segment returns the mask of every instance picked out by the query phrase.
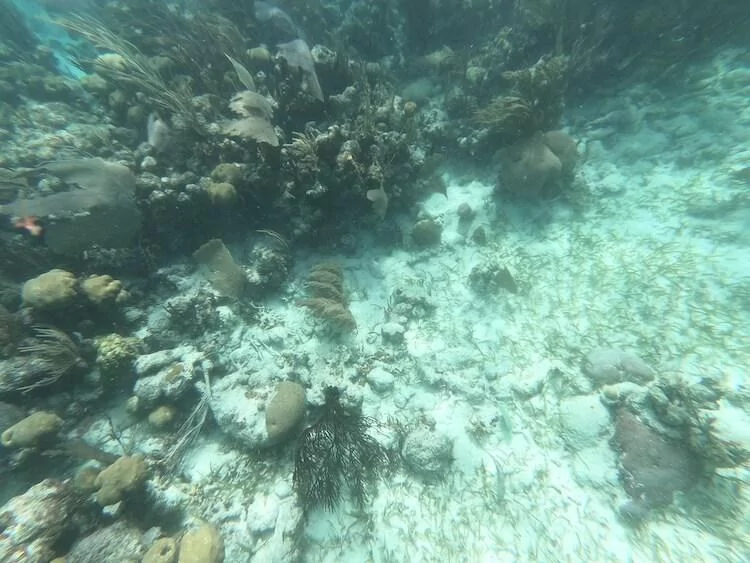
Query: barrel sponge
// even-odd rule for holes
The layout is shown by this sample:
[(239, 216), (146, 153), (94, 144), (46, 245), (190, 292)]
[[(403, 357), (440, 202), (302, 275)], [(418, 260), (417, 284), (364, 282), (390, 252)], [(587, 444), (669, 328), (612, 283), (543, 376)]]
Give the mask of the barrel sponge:
[(76, 286), (77, 284), (75, 274), (59, 269), (53, 269), (25, 282), (22, 287), (22, 300), (26, 306), (39, 309), (59, 309), (70, 305), (77, 295)]

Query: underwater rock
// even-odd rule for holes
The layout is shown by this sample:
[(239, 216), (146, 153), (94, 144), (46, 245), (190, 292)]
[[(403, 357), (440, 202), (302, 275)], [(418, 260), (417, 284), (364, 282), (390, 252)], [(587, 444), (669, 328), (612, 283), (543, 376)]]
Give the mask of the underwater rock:
[(146, 547), (143, 535), (140, 530), (124, 521), (118, 521), (111, 525), (94, 532), (76, 542), (66, 557), (66, 561), (81, 563), (119, 563), (137, 561), (146, 553)]
[(653, 370), (639, 357), (635, 353), (614, 348), (599, 348), (588, 353), (584, 361), (583, 371), (592, 379), (594, 384), (598, 386), (629, 381), (637, 383), (646, 383), (652, 380), (654, 376)]
[(246, 384), (246, 376), (240, 373), (234, 373), (226, 376), (213, 383), (211, 396), (209, 400), (209, 407), (219, 429), (250, 449), (265, 447), (272, 445), (267, 432), (265, 410), (266, 400), (264, 396), (259, 393), (250, 390)]
[(543, 141), (546, 145), (560, 161), (562, 166), (561, 173), (563, 178), (569, 179), (573, 176), (579, 157), (577, 142), (565, 132), (557, 130), (553, 130), (542, 134)]
[(631, 404), (643, 404), (648, 397), (649, 392), (647, 388), (636, 383), (624, 381), (620, 383), (610, 384), (602, 386), (600, 390), (602, 399), (607, 405), (613, 406), (626, 401)]
[(521, 198), (534, 200), (554, 197), (559, 193), (563, 169), (563, 163), (545, 143), (540, 135), (536, 135), (531, 138), (519, 141), (503, 149), (500, 153), (500, 164), (501, 170), (500, 181), (498, 186), (501, 193)]
[(445, 472), (452, 462), (453, 443), (449, 437), (434, 430), (426, 428), (417, 428), (409, 433), (405, 438), (401, 453), (406, 464), (413, 472), (426, 477), (435, 477)]
[(718, 409), (703, 411), (702, 420), (699, 424), (699, 432), (694, 432), (691, 438), (694, 448), (710, 467), (725, 468), (733, 468), (738, 467), (750, 460), (750, 416), (747, 412), (725, 400), (720, 400)]
[[(191, 387), (197, 369), (201, 369), (187, 357), (183, 356), (182, 361), (175, 361), (155, 374), (139, 378), (133, 388), (133, 394), (139, 399), (139, 408), (149, 408), (162, 399), (173, 402), (182, 397)], [(138, 371), (138, 364), (143, 355), (134, 362), (136, 371)]]
[(411, 238), (417, 246), (424, 247), (439, 245), (441, 240), (442, 227), (438, 222), (432, 219), (422, 219), (415, 224), (411, 230)]
[(381, 331), (383, 342), (391, 344), (400, 344), (404, 341), (406, 329), (402, 324), (395, 322), (388, 322), (383, 324)]
[(460, 222), (467, 223), (471, 221), (476, 215), (476, 211), (466, 202), (462, 202), (457, 209), (457, 214)]
[[(78, 505), (78, 499), (65, 483), (50, 479), (46, 479), (28, 489), (24, 494), (13, 498), (0, 508), (0, 562), (22, 561), (28, 563), (47, 563), (55, 557), (55, 545), (71, 522), (70, 518)], [(100, 563), (104, 559), (96, 559)], [(20, 552), (24, 555), (19, 558)]]
[(481, 225), (472, 232), (471, 239), (475, 244), (482, 246), (487, 243), (487, 236), (486, 229)]
[(686, 443), (665, 437), (649, 426), (627, 409), (620, 407), (615, 414), (615, 433), (611, 442), (620, 454), (621, 479), (627, 493), (633, 500), (644, 502), (647, 507), (668, 506), (672, 502), (674, 492), (688, 490), (697, 482), (702, 473), (702, 465)]
[(576, 452), (588, 447), (594, 446), (605, 438), (611, 427), (609, 412), (596, 395), (583, 395), (563, 399), (560, 404), (560, 417), (561, 437), (569, 449)]
[(159, 430), (162, 430), (170, 426), (174, 420), (177, 413), (175, 408), (170, 405), (163, 405), (156, 408), (156, 409), (149, 413), (147, 419), (150, 425)]
[(506, 266), (490, 259), (488, 262), (478, 264), (472, 268), (468, 280), (469, 285), (477, 294), (487, 296), (496, 295), (502, 290), (512, 293), (518, 293), (518, 286), (512, 274)]
[(376, 366), (368, 372), (366, 377), (368, 383), (374, 391), (380, 394), (390, 391), (393, 387), (396, 378), (392, 373), (379, 366)]
[(289, 247), (285, 240), (276, 238), (269, 235), (266, 240), (255, 243), (247, 258), (246, 274), (247, 276), (248, 292), (255, 297), (265, 296), (281, 288), (288, 277), (291, 260), (289, 252)]

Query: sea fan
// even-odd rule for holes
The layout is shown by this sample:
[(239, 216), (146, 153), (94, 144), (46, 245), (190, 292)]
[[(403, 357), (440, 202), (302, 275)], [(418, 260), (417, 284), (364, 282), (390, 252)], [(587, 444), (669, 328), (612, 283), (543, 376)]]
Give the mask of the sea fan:
[(340, 403), (340, 391), (333, 386), (325, 389), (325, 403), (322, 414), (318, 421), (304, 431), (300, 440), (296, 457), (293, 481), (296, 492), (305, 510), (321, 507), (331, 510), (341, 498), (344, 486), (348, 487), (355, 502), (362, 508), (368, 499), (367, 489), (380, 475), (388, 458), (383, 446), (368, 433), (375, 421), (356, 412), (347, 412)]

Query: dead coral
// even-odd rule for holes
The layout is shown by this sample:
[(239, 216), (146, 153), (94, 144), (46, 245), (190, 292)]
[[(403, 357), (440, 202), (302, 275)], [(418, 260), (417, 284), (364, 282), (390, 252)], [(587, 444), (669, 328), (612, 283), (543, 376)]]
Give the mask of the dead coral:
[(299, 305), (306, 307), (317, 317), (325, 321), (329, 327), (338, 332), (351, 332), (356, 329), (356, 322), (348, 306), (348, 301), (345, 296), (343, 282), (343, 271), (339, 263), (322, 263), (315, 266), (310, 272), (306, 286), (310, 297), (298, 301)]

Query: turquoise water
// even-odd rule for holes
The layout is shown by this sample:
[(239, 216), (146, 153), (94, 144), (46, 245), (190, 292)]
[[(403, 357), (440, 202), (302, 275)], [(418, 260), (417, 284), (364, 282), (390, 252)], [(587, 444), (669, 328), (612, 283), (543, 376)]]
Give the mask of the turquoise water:
[[(584, 89), (581, 66), (569, 71), (558, 127), (579, 152), (573, 175), (560, 176), (562, 156), (549, 144), (523, 174), (510, 173), (547, 126), (513, 137), (475, 118), (496, 96), (529, 94), (489, 63), (539, 70), (561, 48), (573, 59), (591, 27), (580, 27), (581, 43), (523, 18), (495, 33), (471, 14), (481, 10), (498, 26), (511, 7), (493, 1), (432, 8), (423, 34), (415, 32), (414, 11), (431, 3), (391, 3), (382, 12), (366, 3), (256, 4), (254, 11), (216, 2), (210, 13), (230, 17), (242, 35), (209, 21), (199, 3), (148, 12), (142, 4), (86, 8), (99, 19), (54, 24), (34, 4), (18, 3), (29, 27), (54, 59), (0, 50), (4, 97), (0, 112), (0, 193), (18, 192), (1, 203), (0, 429), (3, 433), (1, 561), (144, 561), (159, 548), (208, 561), (444, 562), (671, 561), (737, 562), (750, 559), (750, 391), (750, 52), (745, 41), (721, 41), (704, 16), (705, 41), (675, 24), (673, 41), (650, 43), (664, 59), (646, 61), (638, 47), (616, 56), (623, 44), (613, 31), (595, 47), (619, 64), (617, 77), (592, 71)], [(148, 470), (110, 497), (103, 468), (140, 455)], [(25, 442), (16, 423), (37, 410), (56, 414), (61, 421)], [(531, 186), (535, 174), (552, 174), (553, 180), (530, 197), (516, 186)], [(190, 542), (190, 533), (210, 528), (212, 554)], [(77, 523), (64, 529), (47, 523), (42, 514)], [(612, 4), (609, 23), (630, 21)], [(675, 60), (673, 48), (681, 41), (693, 47)], [(70, 18), (70, 5), (43, 8)], [(329, 388), (339, 389), (340, 403), (331, 404)]]

